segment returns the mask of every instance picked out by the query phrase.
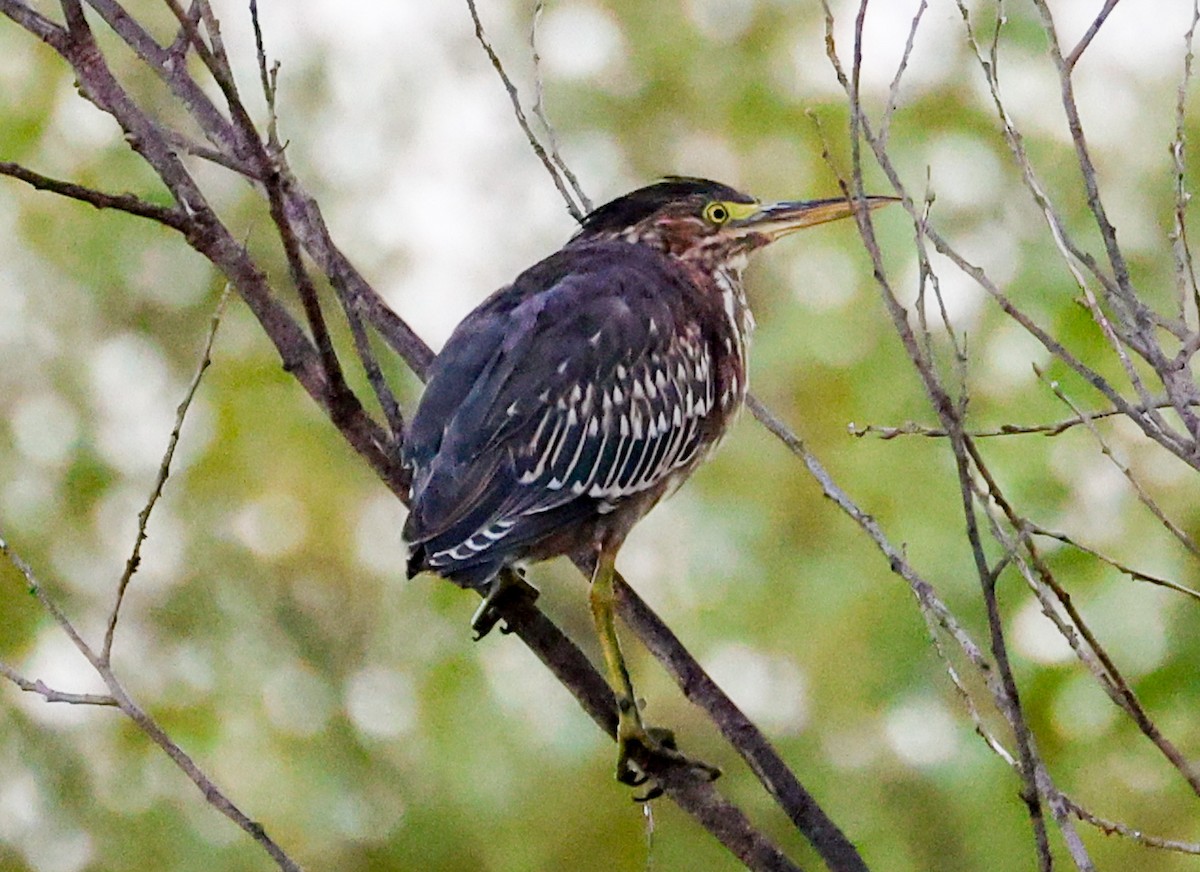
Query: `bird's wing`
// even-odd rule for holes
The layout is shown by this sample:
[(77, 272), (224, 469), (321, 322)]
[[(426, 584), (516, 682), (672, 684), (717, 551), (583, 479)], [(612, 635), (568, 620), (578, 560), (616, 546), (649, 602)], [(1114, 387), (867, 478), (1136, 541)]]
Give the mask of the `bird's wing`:
[[(414, 464), (413, 506), (405, 532), (409, 543), (425, 543), (430, 566), (439, 552), (447, 562), (461, 562), (501, 547), (507, 551), (537, 540), (581, 513), (646, 490), (694, 457), (701, 445), (702, 422), (715, 403), (715, 375), (708, 344), (677, 303), (683, 292), (683, 276), (663, 258), (619, 242), (572, 253), (571, 271), (563, 270), (551, 280), (527, 273), (471, 315), (458, 328), (435, 364), (426, 394), (412, 423), (408, 453)], [(522, 281), (542, 283), (542, 288), (521, 287)]]

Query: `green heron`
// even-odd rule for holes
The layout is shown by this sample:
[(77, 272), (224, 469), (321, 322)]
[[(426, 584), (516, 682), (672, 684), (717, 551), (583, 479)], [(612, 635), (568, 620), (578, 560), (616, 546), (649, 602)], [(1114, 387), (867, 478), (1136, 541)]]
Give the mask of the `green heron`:
[[(677, 488), (712, 452), (743, 402), (747, 384), (746, 347), (753, 323), (740, 276), (750, 253), (791, 232), (853, 214), (853, 205), (843, 199), (764, 204), (727, 186), (704, 179), (671, 177), (618, 198), (590, 212), (571, 241), (488, 298), (460, 323), (429, 369), (427, 387), (409, 428), (403, 457), (412, 470), (411, 508), (403, 533), (410, 547), (408, 577), (427, 570), (487, 594), (472, 624), (481, 637), (497, 621), (492, 605), (517, 582), (509, 570), (519, 563), (566, 555), (594, 560), (589, 601), (619, 712), (617, 779), (630, 785), (646, 780), (631, 762), (631, 747), (717, 776), (717, 770), (680, 755), (669, 732), (643, 726), (614, 625), (614, 560), (630, 529), (666, 494)], [(867, 198), (868, 208), (884, 204), (889, 198)]]

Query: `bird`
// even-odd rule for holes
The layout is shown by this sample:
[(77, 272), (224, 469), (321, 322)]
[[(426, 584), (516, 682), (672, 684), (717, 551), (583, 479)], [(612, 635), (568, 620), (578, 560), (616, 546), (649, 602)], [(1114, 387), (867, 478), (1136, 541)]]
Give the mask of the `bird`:
[[(618, 706), (616, 779), (631, 786), (646, 782), (647, 774), (634, 762), (639, 752), (716, 777), (720, 770), (679, 753), (671, 731), (644, 725), (615, 628), (615, 556), (635, 524), (711, 455), (742, 405), (747, 389), (747, 352), (754, 321), (741, 277), (750, 254), (795, 231), (852, 215), (857, 207), (847, 198), (763, 203), (724, 184), (701, 178), (670, 176), (607, 202), (587, 214), (568, 243), (500, 288), (463, 319), (428, 368), (426, 387), (408, 428), (400, 457), (411, 475), (410, 509), (402, 532), (409, 549), (407, 576), (429, 571), (485, 595), (472, 623), (479, 639), (497, 622), (496, 604), (523, 582), (515, 571), (533, 562), (567, 554), (592, 565), (589, 601), (609, 681)], [(892, 198), (866, 196), (857, 208), (874, 209)]]

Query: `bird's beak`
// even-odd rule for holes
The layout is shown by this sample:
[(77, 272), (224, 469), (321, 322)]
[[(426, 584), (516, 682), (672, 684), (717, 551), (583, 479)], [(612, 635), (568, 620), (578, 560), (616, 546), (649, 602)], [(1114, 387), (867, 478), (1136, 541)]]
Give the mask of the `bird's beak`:
[[(798, 230), (851, 216), (855, 208), (853, 202), (842, 198), (804, 201), (787, 201), (764, 205), (745, 218), (730, 223), (745, 233), (761, 234), (773, 241)], [(897, 198), (882, 196), (868, 196), (863, 198), (867, 209), (872, 210), (896, 201)]]

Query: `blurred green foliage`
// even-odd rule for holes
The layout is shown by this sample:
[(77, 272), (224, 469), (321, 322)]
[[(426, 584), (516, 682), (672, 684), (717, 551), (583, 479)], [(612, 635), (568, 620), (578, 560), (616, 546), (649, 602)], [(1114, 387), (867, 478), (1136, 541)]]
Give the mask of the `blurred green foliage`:
[[(403, 581), (402, 511), (284, 372), (247, 310), (229, 307), (119, 629), (114, 664), (134, 695), (234, 799), (308, 869), (736, 869), (736, 862), (674, 807), (658, 802), (647, 816), (610, 778), (612, 746), (525, 649), (498, 634), (472, 645), (466, 625), (474, 599), (431, 578)], [(787, 452), (747, 415), (689, 487), (646, 520), (623, 553), (626, 575), (768, 734), (875, 869), (1024, 871), (1034, 854), (1017, 778), (977, 737), (905, 585)], [(0, 180), (0, 529), (90, 639), (98, 639), (146, 496), (224, 281), (170, 233), (122, 215), (104, 214)], [(280, 115), (290, 161), (319, 195), (336, 234), (398, 310), (437, 340), (467, 308), (571, 233), (570, 223), (517, 128), (459, 4), (354, 4), (355, 11), (312, 0), (305, 16), (264, 8), (268, 45), (283, 62)], [(547, 103), (566, 157), (597, 200), (664, 173), (711, 174), (767, 198), (830, 195), (850, 161), (845, 103), (824, 55), (824, 17), (815, 4), (712, 0), (662, 3), (548, 2), (541, 33)], [(931, 423), (934, 416), (884, 312), (853, 226), (819, 228), (762, 256), (748, 278), (760, 326), (754, 349), (754, 389), (802, 434), (842, 487), (882, 524), (978, 641), (988, 638), (950, 454), (938, 439), (849, 437), (847, 425)], [(269, 858), (209, 806), (164, 756), (116, 712), (47, 705), (7, 684), (0, 688), (0, 870), (267, 869)], [(892, 122), (890, 146), (911, 190), (936, 192), (932, 218), (1041, 325), (1111, 379), (1123, 378), (1011, 161), (952, 4), (931, 3)], [(1141, 22), (1122, 5), (1076, 72), (1105, 194), (1145, 298), (1173, 312), (1171, 136), (1188, 9), (1175, 2), (1169, 22)], [(1021, 579), (1008, 574), (999, 588), (1025, 707), (1059, 786), (1093, 812), (1166, 837), (1200, 841), (1194, 796), (1075, 662), (1050, 651)], [(1061, 435), (986, 440), (987, 460), (1019, 511), (1142, 570), (1200, 587), (1196, 563), (1162, 530), (1080, 427)], [(1047, 542), (1048, 559), (1167, 735), (1193, 760), (1199, 755), (1196, 605)], [(0, 156), (52, 175), (159, 199), (162, 191), (107, 120), (81, 102), (56, 57), (7, 21), (0, 23)], [(1075, 375), (1051, 360), (971, 284), (945, 268), (942, 287), (967, 348), (971, 420), (981, 428), (1062, 420), (1070, 413), (1032, 373), (1035, 363), (1087, 409), (1103, 404)], [(1040, 26), (1009, 3), (999, 57), (1030, 152), (1071, 231), (1098, 252)], [(686, 748), (726, 768), (721, 785), (808, 869), (819, 863), (750, 776), (644, 652), (627, 645), (650, 721), (674, 726)], [(95, 680), (10, 567), (0, 567), (0, 660), (63, 690), (94, 690)], [(1104, 432), (1184, 530), (1200, 536), (1193, 475), (1119, 423)], [(864, 95), (877, 117), (912, 13), (875, 5)], [(530, 98), (529, 3), (481, 3), (491, 35)], [(216, 206), (255, 250), (269, 251), (269, 227), (245, 184), (204, 167)], [(549, 612), (592, 652), (581, 579), (566, 565), (535, 570)], [(1099, 868), (1190, 869), (1196, 864), (1079, 826)], [(911, 226), (896, 208), (876, 219), (892, 280), (911, 303), (917, 284)], [(221, 9), (247, 94), (255, 81), (244, 9)], [(835, 3), (839, 52), (848, 59), (852, 6)], [(137, 94), (161, 95), (125, 56), (119, 68)], [(397, 362), (384, 362), (410, 406), (419, 387)], [(1131, 57), (1117, 34), (1139, 26), (1148, 50)], [(990, 708), (984, 721), (1008, 741)], [(162, 95), (163, 118), (180, 118)]]

